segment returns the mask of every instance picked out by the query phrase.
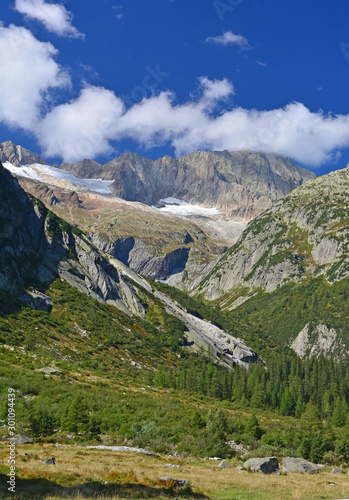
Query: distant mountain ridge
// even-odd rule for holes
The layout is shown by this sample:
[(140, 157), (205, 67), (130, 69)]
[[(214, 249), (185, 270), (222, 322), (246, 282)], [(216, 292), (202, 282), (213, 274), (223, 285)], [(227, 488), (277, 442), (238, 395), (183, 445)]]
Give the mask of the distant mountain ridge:
[(177, 159), (167, 156), (154, 161), (134, 153), (125, 153), (102, 166), (95, 162), (86, 160), (73, 164), (62, 164), (61, 168), (69, 171), (80, 177), (91, 177), (114, 180), (111, 189), (116, 196), (129, 201), (137, 201), (154, 206), (161, 199), (173, 197), (195, 204), (200, 204), (207, 207), (215, 207), (225, 213), (230, 217), (251, 220), (299, 185), (316, 176), (315, 174), (297, 165), (288, 158), (279, 155), (240, 151), (233, 152), (223, 151), (197, 151)]
[[(290, 191), (315, 175), (283, 157), (249, 152), (195, 152), (177, 160), (167, 156), (153, 161), (133, 153), (126, 153), (102, 166), (94, 161), (84, 160), (75, 164), (62, 164), (58, 169), (42, 168), (43, 158), (8, 141), (0, 146), (3, 160), (15, 166), (7, 165), (18, 178), (23, 188), (39, 199), (55, 213), (86, 232), (93, 243), (101, 250), (106, 251), (140, 273), (155, 279), (165, 280), (172, 285), (189, 290), (196, 286), (222, 253), (238, 239), (247, 222), (257, 216)], [(155, 205), (162, 206), (159, 201), (167, 198), (176, 198), (189, 203), (199, 210), (186, 216), (166, 213), (150, 208)], [(92, 184), (107, 185), (104, 196), (99, 196), (85, 187)], [(202, 207), (211, 208), (216, 215), (206, 215)], [(80, 184), (71, 183), (72, 173)], [(33, 166), (28, 166), (21, 171), (21, 165), (29, 163)]]
[[(288, 193), (308, 180), (317, 177), (314, 173), (297, 165), (290, 159), (279, 155), (242, 151), (197, 151), (176, 159), (169, 156), (165, 156), (154, 161), (134, 153), (127, 152), (102, 165), (94, 161), (86, 159), (77, 163), (63, 163), (60, 168), (82, 178), (91, 178), (115, 181), (110, 186), (114, 196), (130, 201), (137, 201), (149, 205), (155, 205), (162, 199), (173, 197), (187, 202), (206, 207), (215, 207), (231, 218), (248, 221), (254, 218)], [(46, 162), (37, 155), (7, 141), (0, 146), (0, 161), (9, 162), (15, 165)]]

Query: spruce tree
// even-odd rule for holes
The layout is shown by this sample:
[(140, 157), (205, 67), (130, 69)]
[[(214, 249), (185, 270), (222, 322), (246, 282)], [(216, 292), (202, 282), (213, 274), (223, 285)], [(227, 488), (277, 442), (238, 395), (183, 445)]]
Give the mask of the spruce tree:
[(94, 416), (91, 416), (88, 423), (87, 430), (86, 434), (87, 434), (88, 439), (92, 440), (93, 439), (99, 440), (99, 435), (101, 432), (100, 424), (99, 423)]

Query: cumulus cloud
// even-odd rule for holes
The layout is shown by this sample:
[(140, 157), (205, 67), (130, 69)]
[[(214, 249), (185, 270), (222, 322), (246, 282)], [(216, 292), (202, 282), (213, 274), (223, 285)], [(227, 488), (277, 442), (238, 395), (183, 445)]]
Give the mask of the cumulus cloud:
[(110, 153), (113, 149), (108, 141), (116, 136), (116, 124), (124, 109), (123, 102), (111, 91), (100, 87), (86, 86), (81, 92), (78, 98), (70, 102), (58, 106), (46, 115), (35, 131), (41, 146), (48, 157), (61, 157), (66, 161), (74, 161), (86, 158), (93, 158), (99, 154)]
[(283, 108), (271, 110), (249, 110), (238, 107), (217, 113), (217, 104), (234, 93), (234, 88), (228, 80), (214, 81), (202, 77), (199, 81), (200, 97), (195, 100), (191, 99), (182, 104), (177, 104), (175, 94), (168, 91), (144, 99), (139, 103), (126, 110), (121, 100), (111, 91), (96, 87), (86, 87), (77, 100), (55, 108), (43, 121), (38, 134), (39, 140), (48, 156), (60, 156), (69, 161), (81, 159), (112, 151), (112, 142), (126, 138), (130, 138), (147, 148), (168, 144), (173, 146), (177, 156), (200, 149), (227, 150), (238, 150), (245, 149), (264, 152), (272, 152), (290, 156), (301, 163), (316, 166), (333, 158), (338, 150), (349, 145), (349, 115), (326, 115), (321, 111), (314, 113), (301, 103), (292, 103)]
[(84, 37), (84, 35), (77, 30), (72, 24), (72, 20), (73, 16), (71, 12), (67, 11), (63, 4), (46, 3), (45, 0), (15, 0), (15, 9), (22, 14), (23, 14), (32, 19), (38, 20), (39, 22), (43, 23), (45, 27), (48, 31), (53, 32), (61, 36), (73, 37), (74, 38)]
[(7, 27), (0, 27), (1, 60), (0, 83), (1, 98), (0, 103), (0, 119), (8, 125), (20, 127), (31, 131), (39, 120), (41, 109), (46, 99), (48, 90), (57, 87), (67, 87), (70, 83), (70, 77), (54, 59), (58, 51), (52, 44), (38, 41), (28, 29), (11, 25)]
[(214, 43), (222, 45), (226, 45), (233, 44), (237, 45), (243, 48), (244, 47), (248, 47), (249, 45), (248, 41), (244, 36), (235, 34), (230, 31), (226, 31), (221, 35), (213, 37), (207, 37), (205, 41), (206, 42), (210, 43)]

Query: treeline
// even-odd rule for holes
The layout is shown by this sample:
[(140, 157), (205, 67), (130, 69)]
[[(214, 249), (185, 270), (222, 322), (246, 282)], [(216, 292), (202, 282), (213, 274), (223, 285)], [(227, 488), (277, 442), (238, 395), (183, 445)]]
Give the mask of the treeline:
[(261, 362), (251, 366), (247, 369), (243, 366), (237, 366), (232, 370), (227, 370), (214, 364), (208, 359), (189, 359), (185, 361), (181, 370), (175, 369), (160, 369), (153, 377), (153, 383), (161, 387), (179, 389), (197, 392), (206, 396), (234, 402), (240, 408), (250, 408), (258, 410), (270, 410), (278, 412), (281, 416), (292, 416), (300, 418), (309, 402), (313, 404), (322, 419), (334, 426), (339, 427), (344, 426), (349, 413), (349, 361), (337, 362), (323, 357), (304, 360), (292, 355), (283, 355), (270, 361), (267, 370)]

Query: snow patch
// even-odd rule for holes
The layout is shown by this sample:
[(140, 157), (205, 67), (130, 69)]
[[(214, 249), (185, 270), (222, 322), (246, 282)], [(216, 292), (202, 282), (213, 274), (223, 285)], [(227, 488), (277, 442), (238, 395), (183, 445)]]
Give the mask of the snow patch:
[(2, 165), (12, 173), (16, 175), (43, 182), (44, 180), (42, 175), (49, 176), (58, 179), (63, 179), (78, 185), (84, 186), (90, 190), (102, 194), (108, 194), (112, 193), (110, 186), (115, 180), (89, 179), (76, 177), (74, 174), (58, 168), (40, 164), (34, 164), (17, 167), (8, 162), (7, 162)]
[(42, 177), (40, 177), (36, 171), (30, 166), (23, 166), (17, 167), (12, 164), (9, 162), (7, 162), (3, 163), (4, 168), (5, 168), (13, 174), (17, 176), (20, 176), (28, 178), (34, 180), (43, 181)]
[(154, 206), (151, 208), (155, 208), (158, 210), (166, 213), (170, 213), (176, 215), (188, 216), (189, 215), (205, 215), (209, 216), (218, 215), (221, 213), (215, 208), (207, 208), (197, 205), (190, 204), (182, 200), (177, 199), (172, 197), (169, 197), (164, 199), (160, 199), (158, 203), (160, 205), (165, 205), (158, 207)]

